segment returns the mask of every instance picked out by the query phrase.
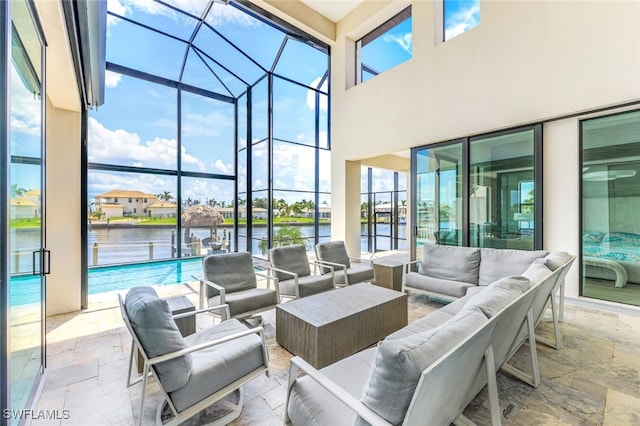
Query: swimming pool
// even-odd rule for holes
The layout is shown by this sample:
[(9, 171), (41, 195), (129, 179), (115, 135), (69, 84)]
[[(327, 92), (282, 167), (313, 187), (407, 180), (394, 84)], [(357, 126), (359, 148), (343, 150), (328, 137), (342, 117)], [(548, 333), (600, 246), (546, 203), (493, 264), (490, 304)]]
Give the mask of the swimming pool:
[[(189, 281), (193, 281), (192, 275), (202, 275), (202, 259), (198, 257), (186, 259), (132, 264), (90, 268), (88, 274), (88, 289), (89, 295), (112, 291), (125, 290), (135, 286), (148, 285), (170, 285)], [(31, 275), (11, 276), (11, 288), (10, 305), (14, 306), (40, 302), (39, 278)]]

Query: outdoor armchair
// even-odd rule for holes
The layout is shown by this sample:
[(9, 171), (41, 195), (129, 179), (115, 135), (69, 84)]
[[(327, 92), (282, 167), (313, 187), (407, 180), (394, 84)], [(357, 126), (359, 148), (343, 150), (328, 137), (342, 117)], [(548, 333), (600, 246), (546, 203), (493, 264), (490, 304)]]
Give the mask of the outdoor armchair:
[[(142, 424), (147, 383), (152, 376), (156, 377), (164, 401), (158, 408), (156, 418), (158, 424), (179, 425), (211, 405), (218, 402), (226, 409), (223, 415), (210, 424), (217, 425), (227, 424), (239, 416), (244, 400), (241, 386), (264, 372), (268, 373), (268, 352), (262, 327), (249, 328), (237, 320), (230, 319), (185, 337), (180, 334), (174, 319), (215, 310), (228, 311), (228, 306), (224, 305), (173, 316), (166, 300), (160, 299), (152, 287), (133, 287), (124, 299), (118, 295), (122, 318), (133, 340), (131, 350), (127, 380), (127, 388), (142, 382), (140, 409), (138, 416), (138, 425)], [(137, 349), (144, 360), (142, 376), (131, 379), (133, 358)], [(225, 398), (237, 391), (237, 395), (229, 399)]]
[[(254, 269), (252, 255), (248, 252), (233, 252), (209, 255), (203, 258), (202, 262), (204, 275), (200, 277), (194, 277), (200, 281), (200, 309), (204, 308), (206, 300), (209, 306), (228, 305), (231, 318), (244, 319), (264, 311), (274, 308), (278, 303), (280, 298), (277, 279), (266, 274), (257, 273)], [(267, 280), (267, 288), (258, 288), (256, 276), (261, 276)], [(273, 289), (270, 285), (271, 281), (276, 282)]]
[(334, 268), (335, 285), (348, 285), (363, 282), (370, 282), (375, 281), (374, 269), (370, 261), (364, 259), (348, 256), (344, 241), (333, 241), (329, 242), (319, 243), (315, 245), (315, 251), (318, 262), (322, 265), (321, 269), (323, 274), (329, 273), (329, 266)]
[(280, 296), (285, 296), (298, 298), (325, 291), (330, 290), (334, 288), (334, 278), (333, 267), (326, 267), (331, 270), (328, 274), (320, 275), (312, 274), (311, 266), (314, 266), (314, 273), (317, 269), (319, 262), (309, 262), (305, 245), (299, 244), (271, 248), (269, 251), (270, 273), (279, 280), (279, 286)]

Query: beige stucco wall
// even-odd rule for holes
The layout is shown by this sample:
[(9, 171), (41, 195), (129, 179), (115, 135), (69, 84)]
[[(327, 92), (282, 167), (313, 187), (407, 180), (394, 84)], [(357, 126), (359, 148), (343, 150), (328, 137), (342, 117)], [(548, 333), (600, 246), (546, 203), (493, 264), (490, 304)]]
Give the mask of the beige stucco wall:
[(82, 224), (81, 217), (82, 207), (80, 203), (81, 186), (80, 137), (81, 114), (79, 112), (57, 109), (47, 102), (46, 153), (46, 244), (51, 253), (51, 274), (47, 276), (47, 314), (51, 315), (79, 310), (81, 301), (81, 228)]
[[(640, 2), (563, 2), (547, 1), (527, 2), (481, 1), (481, 22), (479, 26), (445, 43), (436, 39), (438, 15), (436, 1), (413, 1), (413, 58), (357, 87), (353, 85), (354, 41), (368, 32), (403, 6), (400, 2), (367, 1), (337, 24), (336, 41), (332, 49), (332, 204), (333, 210), (332, 237), (346, 239), (350, 249), (358, 249), (352, 227), (358, 212), (349, 201), (355, 195), (345, 181), (351, 164), (362, 159), (396, 152), (418, 146), (538, 122), (544, 122), (544, 248), (578, 253), (579, 227), (578, 117), (554, 121), (550, 119), (640, 100)], [(575, 265), (569, 278), (568, 295), (578, 295), (578, 269)]]
[(79, 310), (81, 305), (81, 215), (81, 166), (80, 159), (81, 103), (66, 32), (61, 2), (44, 0), (36, 0), (36, 5), (47, 43), (46, 54), (46, 159), (46, 246), (51, 252), (51, 274), (47, 276), (47, 290), (46, 309), (47, 315), (69, 312)]

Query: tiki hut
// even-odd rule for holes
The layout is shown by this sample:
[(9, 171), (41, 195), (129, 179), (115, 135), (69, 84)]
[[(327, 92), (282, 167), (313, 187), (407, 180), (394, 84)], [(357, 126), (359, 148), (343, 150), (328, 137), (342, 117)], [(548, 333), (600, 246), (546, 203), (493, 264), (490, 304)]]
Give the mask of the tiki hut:
[(185, 234), (186, 236), (190, 235), (190, 228), (195, 228), (210, 227), (210, 234), (212, 237), (217, 235), (217, 226), (223, 223), (224, 219), (222, 215), (213, 208), (201, 205), (196, 205), (186, 209), (182, 214), (182, 225), (185, 230)]

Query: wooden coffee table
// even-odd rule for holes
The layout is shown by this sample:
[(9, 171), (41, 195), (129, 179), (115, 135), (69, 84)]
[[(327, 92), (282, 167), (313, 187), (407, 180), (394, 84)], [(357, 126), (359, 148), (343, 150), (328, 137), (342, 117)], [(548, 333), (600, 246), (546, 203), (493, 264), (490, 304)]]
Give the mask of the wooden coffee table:
[(279, 344), (290, 352), (301, 357), (318, 369), (355, 353), (377, 342), (393, 332), (407, 325), (408, 321), (407, 302), (407, 294), (366, 283), (348, 286), (298, 299), (276, 306), (276, 339)]

